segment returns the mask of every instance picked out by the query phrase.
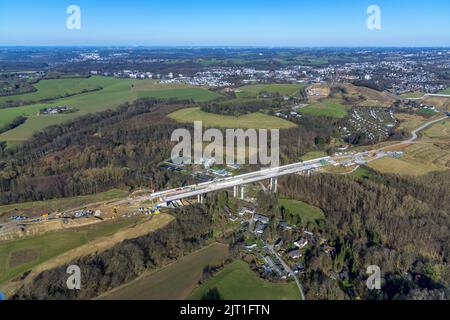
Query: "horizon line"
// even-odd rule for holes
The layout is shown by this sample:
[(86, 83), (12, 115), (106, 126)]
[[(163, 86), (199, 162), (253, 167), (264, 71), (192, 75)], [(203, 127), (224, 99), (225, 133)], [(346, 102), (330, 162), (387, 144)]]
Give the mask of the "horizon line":
[(433, 45), (411, 46), (407, 45), (399, 46), (386, 45), (366, 46), (350, 45), (336, 46), (332, 45), (328, 46), (324, 45), (309, 46), (293, 45), (219, 45), (137, 45), (129, 44), (131, 45), (123, 44), (118, 45), (110, 44), (72, 44), (74, 45), (66, 44), (45, 44), (39, 45), (33, 44), (29, 45), (25, 44), (14, 44), (10, 45), (6, 44), (0, 44), (0, 48), (18, 48), (16, 47), (24, 48), (28, 47), (41, 48), (75, 47), (84, 48), (88, 47), (107, 48), (233, 48), (278, 49), (324, 49), (331, 48), (340, 49), (344, 48), (357, 49), (373, 49), (382, 48), (391, 49), (389, 48), (398, 49), (414, 48), (421, 49), (425, 48), (428, 49), (450, 49), (450, 45)]

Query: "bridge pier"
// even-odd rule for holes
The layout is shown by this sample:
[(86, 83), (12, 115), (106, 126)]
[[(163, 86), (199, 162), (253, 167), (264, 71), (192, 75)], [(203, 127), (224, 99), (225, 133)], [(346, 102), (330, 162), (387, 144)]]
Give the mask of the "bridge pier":
[(277, 192), (277, 187), (278, 185), (277, 178), (270, 178), (270, 182), (269, 189), (275, 193)]
[(197, 197), (198, 203), (203, 204), (204, 202), (204, 195), (203, 194), (199, 194)]
[(238, 196), (238, 186), (234, 186), (233, 188), (233, 192), (234, 198), (237, 198)]
[(241, 187), (241, 200), (244, 200), (245, 196), (245, 189), (243, 185)]

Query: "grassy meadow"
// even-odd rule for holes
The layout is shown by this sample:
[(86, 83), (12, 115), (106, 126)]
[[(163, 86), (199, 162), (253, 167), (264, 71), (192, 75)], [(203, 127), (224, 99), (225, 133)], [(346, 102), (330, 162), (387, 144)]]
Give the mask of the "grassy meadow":
[(221, 270), (215, 276), (199, 287), (191, 294), (190, 299), (195, 300), (199, 300), (211, 289), (216, 288), (219, 292), (223, 299), (228, 300), (300, 300), (299, 290), (294, 282), (282, 283), (271, 283), (260, 278), (252, 271), (247, 263), (238, 259)]
[(449, 94), (450, 96), (450, 87), (446, 88), (446, 89), (441, 91), (440, 93), (443, 94)]
[(72, 249), (76, 248), (101, 237), (111, 236), (118, 231), (132, 226), (137, 223), (139, 217), (130, 219), (115, 221), (104, 222), (82, 227), (50, 232), (40, 235), (12, 241), (4, 241), (0, 242), (0, 285), (5, 282), (14, 278), (40, 264), (48, 260), (58, 256)]
[(222, 264), (228, 255), (228, 246), (218, 243), (214, 243), (209, 246), (187, 255), (174, 263), (158, 271), (148, 274), (102, 296), (101, 299), (110, 300), (159, 300), (186, 299), (196, 286), (201, 277), (204, 267), (208, 265), (212, 266)]
[(416, 143), (406, 148), (405, 154), (402, 158), (398, 159), (387, 157), (379, 159), (369, 163), (369, 167), (379, 172), (403, 175), (416, 176), (423, 175), (435, 171), (449, 170), (450, 166), (450, 151), (439, 147), (431, 143)]
[[(96, 86), (100, 85), (103, 89), (92, 92), (77, 94), (72, 96), (43, 103), (40, 103), (17, 107), (0, 109), (0, 127), (9, 123), (15, 118), (22, 115), (27, 117), (27, 122), (14, 129), (6, 132), (0, 135), (0, 141), (16, 143), (27, 139), (34, 133), (52, 125), (61, 123), (89, 113), (98, 112), (117, 107), (121, 104), (145, 97), (164, 98), (190, 99), (200, 102), (212, 100), (221, 96), (202, 87), (190, 87), (185, 85), (171, 84), (161, 84), (154, 80), (141, 80), (106, 78), (107, 77), (91, 77), (88, 83), (86, 79), (77, 79), (79, 82), (85, 80), (84, 85)], [(48, 81), (70, 81), (51, 90), (47, 88), (49, 84), (45, 84), (43, 91), (39, 91), (35, 93), (20, 95), (21, 96), (39, 95), (41, 97), (48, 97), (56, 93), (60, 94), (65, 91), (73, 79), (46, 80)], [(58, 105), (66, 105), (78, 111), (72, 113), (53, 115), (38, 115), (41, 109)], [(80, 89), (83, 85), (79, 84), (73, 89), (73, 93)], [(13, 96), (7, 99), (13, 99)]]
[(279, 199), (278, 204), (280, 207), (282, 206), (289, 210), (293, 214), (300, 216), (301, 221), (308, 222), (313, 222), (317, 220), (320, 220), (325, 218), (323, 211), (319, 208), (310, 205), (304, 202), (296, 200), (284, 199)]
[(301, 157), (300, 158), (301, 161), (306, 161), (315, 159), (325, 157), (327, 156), (327, 153), (324, 151), (312, 151), (307, 153)]
[(257, 96), (262, 92), (274, 93), (278, 93), (284, 96), (298, 96), (301, 89), (307, 85), (301, 84), (256, 84), (254, 85), (249, 85), (238, 87), (236, 90), (236, 96), (239, 98), (253, 98)]
[(446, 139), (450, 138), (450, 119), (447, 119), (449, 120), (439, 122), (426, 129), (423, 133), (424, 136), (429, 138), (438, 139)]
[(257, 113), (247, 114), (239, 117), (215, 114), (204, 112), (198, 107), (194, 108), (190, 108), (182, 109), (168, 115), (177, 122), (186, 123), (197, 121), (202, 121), (204, 126), (209, 127), (240, 128), (271, 129), (288, 129), (296, 126), (295, 124), (289, 121), (261, 113)]
[(303, 113), (315, 116), (323, 116), (337, 118), (344, 118), (347, 114), (347, 108), (336, 99), (326, 99), (307, 106), (301, 109), (300, 112)]
[(7, 102), (16, 102), (21, 101), (26, 103), (31, 102), (35, 102), (45, 100), (53, 100), (68, 95), (75, 95), (87, 90), (93, 90), (107, 87), (114, 83), (117, 79), (104, 77), (94, 76), (96, 77), (82, 78), (55, 79), (43, 80), (33, 85), (37, 91), (29, 93), (0, 97), (0, 106)]

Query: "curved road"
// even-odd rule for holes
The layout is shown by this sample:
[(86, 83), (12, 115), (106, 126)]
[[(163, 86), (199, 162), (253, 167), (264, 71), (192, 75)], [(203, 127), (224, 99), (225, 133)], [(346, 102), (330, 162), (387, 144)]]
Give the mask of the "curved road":
[[(437, 97), (450, 98), (450, 95), (448, 94), (424, 94), (424, 95), (420, 97), (410, 98), (401, 98), (399, 99), (410, 100), (421, 100), (427, 97)], [(395, 97), (399, 98), (398, 96), (394, 95)]]
[(450, 118), (448, 116), (444, 116), (444, 117), (439, 118), (429, 122), (412, 131), (412, 137), (408, 140), (402, 142), (405, 143), (410, 143), (416, 140), (417, 140), (418, 136), (417, 133), (436, 123)]
[(396, 146), (413, 143), (414, 141), (418, 139), (418, 133), (423, 130), (436, 123), (450, 118), (449, 116), (443, 116), (443, 117), (433, 120), (422, 125), (411, 132), (411, 136), (412, 137), (407, 140), (402, 141), (396, 144), (390, 145), (377, 150), (382, 150)]
[(283, 261), (282, 259), (274, 249), (273, 245), (267, 245), (272, 254), (274, 254), (278, 259), (286, 270), (293, 276), (300, 293), (301, 298), (302, 300), (306, 300), (303, 290), (302, 286), (301, 286), (300, 282), (295, 274), (288, 264)]

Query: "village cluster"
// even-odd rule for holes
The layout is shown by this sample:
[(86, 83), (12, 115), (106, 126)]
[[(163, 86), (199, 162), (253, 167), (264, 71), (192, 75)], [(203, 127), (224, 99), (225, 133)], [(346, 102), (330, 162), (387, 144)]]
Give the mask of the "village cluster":
[[(90, 74), (138, 79), (159, 79), (163, 83), (184, 83), (198, 86), (221, 87), (262, 82), (290, 82), (294, 83), (351, 82), (360, 81), (381, 87), (395, 94), (401, 94), (415, 92), (435, 93), (446, 88), (446, 84), (440, 80), (436, 69), (444, 69), (449, 67), (449, 63), (444, 60), (450, 55), (450, 50), (443, 50), (437, 53), (427, 51), (410, 53), (394, 52), (389, 53), (396, 59), (386, 60), (381, 55), (376, 62), (358, 62), (332, 63), (314, 66), (298, 64), (272, 70), (249, 67), (234, 66), (218, 67), (207, 67), (190, 75), (180, 74), (174, 71), (164, 74), (152, 72), (148, 70), (124, 70), (117, 72), (105, 72), (92, 70)], [(83, 53), (78, 60), (83, 61), (87, 59), (99, 61), (108, 60), (115, 57), (101, 57), (96, 53)], [(363, 55), (364, 51), (355, 53)]]
[[(450, 50), (443, 50), (437, 53), (428, 51), (410, 52), (412, 53), (392, 52), (389, 53), (392, 59), (388, 61), (381, 59), (375, 62), (356, 62), (332, 65), (324, 67), (315, 68), (314, 73), (317, 82), (325, 81), (332, 82), (345, 82), (362, 81), (373, 84), (398, 95), (411, 92), (416, 92), (435, 93), (446, 88), (446, 84), (439, 80), (437, 69), (444, 69), (449, 67), (448, 58), (450, 55)], [(360, 54), (364, 54), (363, 50)]]
[(376, 143), (388, 138), (392, 131), (398, 123), (398, 120), (394, 117), (394, 112), (390, 109), (376, 107), (370, 108), (365, 107), (363, 108), (353, 108), (350, 118), (346, 121), (346, 125), (340, 127), (344, 139), (348, 139), (352, 134), (359, 133), (366, 135), (369, 143)]
[(305, 264), (302, 258), (306, 250), (314, 246), (318, 247), (322, 253), (334, 258), (336, 252), (335, 248), (329, 244), (327, 240), (303, 228), (291, 225), (285, 221), (281, 221), (277, 226), (279, 238), (272, 244), (265, 242), (262, 237), (271, 221), (270, 217), (257, 213), (255, 209), (247, 207), (240, 207), (235, 215), (228, 210), (229, 220), (233, 223), (240, 224), (241, 229), (245, 231), (246, 237), (245, 241), (241, 245), (243, 250), (254, 258), (261, 277), (268, 278), (288, 279), (305, 271)]

